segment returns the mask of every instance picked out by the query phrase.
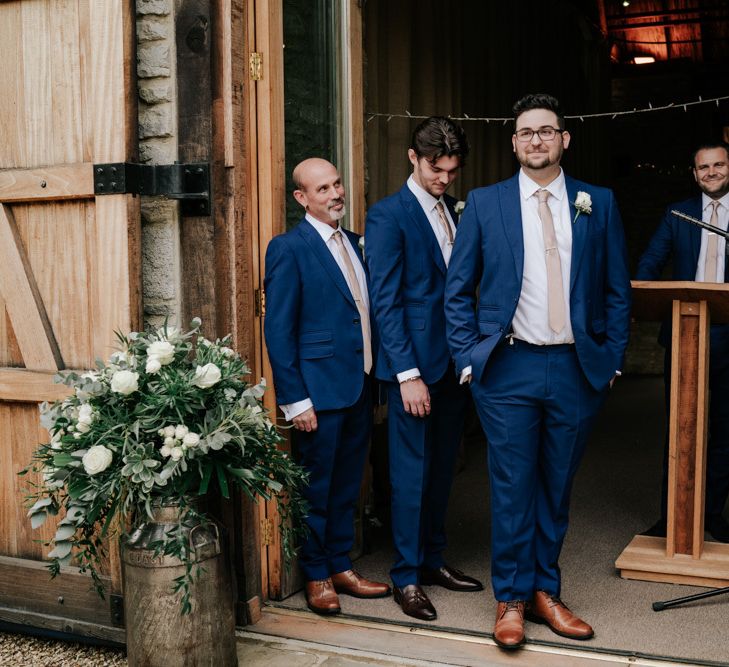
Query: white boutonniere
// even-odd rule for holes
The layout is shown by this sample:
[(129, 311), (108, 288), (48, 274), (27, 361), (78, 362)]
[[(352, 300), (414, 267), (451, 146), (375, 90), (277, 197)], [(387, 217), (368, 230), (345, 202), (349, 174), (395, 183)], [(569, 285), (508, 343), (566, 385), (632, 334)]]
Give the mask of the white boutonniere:
[(358, 242), (358, 247), (363, 251), (364, 251), (365, 245), (365, 241), (364, 236), (360, 236)]
[(574, 205), (577, 212), (573, 221), (574, 225), (582, 212), (588, 215), (592, 213), (592, 201), (589, 193), (582, 191), (578, 191), (575, 200)]
[(454, 206), (454, 210), (456, 214), (460, 217), (466, 205), (466, 202), (462, 200), (458, 200)]

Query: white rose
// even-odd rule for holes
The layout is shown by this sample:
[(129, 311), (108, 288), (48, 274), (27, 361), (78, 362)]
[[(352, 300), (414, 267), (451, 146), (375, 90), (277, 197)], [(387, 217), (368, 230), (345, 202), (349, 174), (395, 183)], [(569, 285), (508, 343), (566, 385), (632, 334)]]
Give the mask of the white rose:
[(188, 427), (181, 425), (177, 425), (175, 429), (174, 437), (181, 441), (189, 431)]
[(183, 438), (183, 444), (189, 447), (193, 447), (199, 444), (200, 440), (200, 436), (193, 432), (188, 432)]
[(229, 347), (225, 346), (224, 346), (220, 348), (221, 353), (226, 357), (233, 357), (235, 354), (234, 350)]
[(169, 457), (171, 455), (172, 449), (172, 448), (165, 444), (165, 445), (161, 447), (160, 452), (161, 455), (165, 457)]
[(97, 445), (90, 448), (83, 457), (82, 461), (85, 471), (90, 475), (94, 475), (103, 471), (111, 464), (113, 457), (112, 452), (102, 445)]
[(156, 333), (161, 341), (169, 341), (173, 343), (181, 340), (181, 333), (176, 327), (170, 326), (159, 328)]
[(170, 342), (163, 340), (152, 342), (147, 348), (147, 355), (151, 358), (157, 358), (161, 365), (166, 365), (172, 362), (174, 359), (175, 348)]
[(162, 431), (163, 431), (161, 435), (163, 435), (166, 437), (175, 437), (175, 427), (171, 425), (169, 425), (163, 428)]
[(176, 461), (180, 460), (183, 456), (184, 453), (182, 448), (180, 447), (174, 447), (171, 451), (171, 455), (172, 460)]
[(591, 197), (589, 193), (583, 191), (579, 191), (576, 196), (575, 201), (575, 208), (583, 212), (587, 213), (591, 213), (591, 208), (592, 204)]
[(221, 380), (221, 371), (214, 363), (209, 363), (204, 366), (197, 366), (194, 379), (192, 380), (192, 384), (200, 388), (205, 389), (211, 387)]
[(172, 447), (176, 445), (176, 440), (173, 435), (173, 437), (165, 437), (164, 440), (164, 445), (168, 447)]
[(76, 427), (76, 430), (81, 433), (86, 433), (90, 430), (90, 426), (88, 423), (79, 421)]
[(93, 407), (89, 404), (82, 404), (79, 409), (78, 414), (78, 423), (91, 424), (93, 420)]
[(62, 448), (62, 444), (61, 440), (62, 436), (62, 431), (58, 431), (52, 435), (50, 445), (53, 450), (58, 450)]
[(138, 373), (125, 370), (119, 370), (114, 373), (111, 382), (111, 391), (124, 395), (128, 395), (138, 390)]
[(162, 365), (160, 360), (155, 357), (148, 357), (145, 368), (145, 371), (149, 374), (155, 374), (160, 370)]

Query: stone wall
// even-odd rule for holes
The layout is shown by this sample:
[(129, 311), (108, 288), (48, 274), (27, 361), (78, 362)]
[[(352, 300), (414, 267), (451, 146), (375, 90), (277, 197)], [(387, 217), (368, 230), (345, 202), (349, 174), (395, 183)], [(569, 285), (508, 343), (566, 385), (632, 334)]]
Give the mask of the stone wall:
[[(148, 164), (172, 164), (178, 159), (177, 121), (177, 93), (176, 88), (174, 10), (172, 0), (136, 0), (137, 25), (137, 68), (139, 103), (139, 161)], [(142, 197), (143, 300), (145, 324), (157, 326), (167, 318), (176, 324), (181, 310), (179, 207), (176, 202), (156, 197)]]

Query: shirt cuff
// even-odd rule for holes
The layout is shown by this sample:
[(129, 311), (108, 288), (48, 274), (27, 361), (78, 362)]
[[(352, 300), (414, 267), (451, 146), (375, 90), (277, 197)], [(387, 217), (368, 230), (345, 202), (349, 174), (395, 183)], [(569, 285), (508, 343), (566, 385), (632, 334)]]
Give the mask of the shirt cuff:
[(292, 404), (280, 405), (280, 407), (287, 421), (292, 421), (294, 417), (298, 416), (307, 410), (313, 407), (313, 403), (309, 397), (305, 399)]
[(421, 376), (420, 372), (418, 368), (413, 368), (396, 374), (396, 377), (399, 383), (402, 383), (410, 379), (419, 377)]
[(470, 365), (461, 370), (460, 379), (459, 383), (461, 384), (470, 383), (470, 377), (472, 374), (472, 366)]

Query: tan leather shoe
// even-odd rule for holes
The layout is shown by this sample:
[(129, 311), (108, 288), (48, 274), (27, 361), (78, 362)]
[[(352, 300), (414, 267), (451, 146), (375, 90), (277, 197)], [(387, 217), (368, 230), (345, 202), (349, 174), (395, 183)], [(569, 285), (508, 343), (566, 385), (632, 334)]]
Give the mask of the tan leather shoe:
[(579, 640), (587, 640), (594, 636), (593, 628), (575, 615), (568, 608), (559, 598), (541, 590), (535, 592), (531, 603), (528, 607), (526, 613), (527, 619), (534, 622), (547, 624), (554, 633), (567, 638)]
[(322, 580), (315, 580), (306, 582), (305, 589), (306, 593), (307, 605), (309, 609), (318, 614), (325, 615), (337, 614), (341, 612), (338, 596), (334, 589), (331, 579), (329, 578)]
[(493, 637), (498, 646), (507, 649), (516, 649), (525, 643), (524, 622), (525, 601), (507, 601), (505, 602), (498, 602)]
[(332, 575), (331, 578), (334, 588), (337, 593), (347, 594), (359, 598), (377, 598), (389, 596), (392, 590), (388, 584), (371, 581), (364, 578), (357, 572), (352, 569)]

